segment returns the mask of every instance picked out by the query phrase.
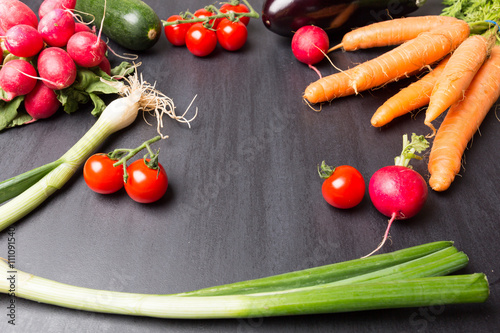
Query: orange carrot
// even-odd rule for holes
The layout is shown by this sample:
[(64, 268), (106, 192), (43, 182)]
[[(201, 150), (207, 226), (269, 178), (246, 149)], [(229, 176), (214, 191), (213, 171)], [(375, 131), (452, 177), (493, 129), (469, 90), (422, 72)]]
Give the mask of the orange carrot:
[(386, 125), (395, 118), (406, 114), (412, 111), (422, 107), (428, 104), (434, 86), (450, 57), (448, 56), (440, 62), (433, 70), (417, 81), (414, 82), (400, 91), (392, 97), (388, 99), (385, 103), (378, 108), (370, 120), (373, 127), (380, 127)]
[(341, 48), (345, 51), (352, 51), (360, 49), (393, 45), (398, 45), (415, 38), (421, 33), (452, 24), (456, 23), (457, 19), (450, 17), (434, 15), (427, 16), (400, 18), (387, 21), (378, 22), (350, 31), (344, 35), (341, 43), (331, 48), (328, 52)]
[(500, 46), (495, 46), (492, 50), (489, 59), (488, 58), (475, 76), (464, 95), (463, 99), (451, 107), (439, 128), (435, 137), (429, 158), (428, 169), (431, 175), (429, 182), (432, 189), (436, 191), (443, 191), (449, 188), (455, 177), (459, 173), (461, 166), (461, 160), (468, 143), (472, 138), (487, 114), (495, 102), (500, 96)]
[[(460, 20), (455, 20), (455, 23), (442, 28), (435, 29), (431, 31), (422, 33), (417, 37), (376, 58), (361, 64), (349, 70), (346, 74), (349, 78), (347, 86), (345, 76), (334, 75), (327, 76), (312, 83), (305, 89), (304, 98), (311, 103), (317, 103), (331, 100), (331, 96), (335, 97), (344, 96), (380, 86), (389, 82), (408, 75), (443, 58), (458, 47), (469, 35), (469, 25)], [(337, 82), (338, 78), (342, 78), (341, 82)]]
[(465, 91), (481, 66), (486, 59), (493, 45), (495, 40), (490, 37), (491, 43), (485, 37), (478, 35), (474, 35), (465, 40), (456, 50), (451, 57), (434, 87), (430, 98), (429, 105), (426, 111), (425, 124), (432, 129), (431, 137), (435, 135), (436, 131), (431, 122), (434, 120), (452, 105), (462, 99)]
[(351, 4), (345, 6), (344, 10), (337, 15), (335, 17), (331, 22), (328, 28), (329, 29), (333, 29), (341, 27), (358, 9), (360, 5), (356, 2), (349, 3)]
[(456, 49), (469, 35), (469, 27), (464, 21), (457, 21), (457, 24), (451, 25), (444, 29), (437, 29), (427, 32), (422, 33), (417, 37), (405, 43), (375, 59), (368, 61), (357, 67), (356, 73), (352, 80), (355, 91), (363, 91), (371, 88), (380, 86), (397, 78), (420, 69), (437, 61)]
[(348, 70), (339, 72), (322, 78), (314, 83), (310, 84), (306, 89), (304, 94), (304, 98), (311, 103), (316, 103), (333, 100), (333, 99), (354, 94), (354, 90), (350, 83), (350, 76), (354, 69), (348, 69)]

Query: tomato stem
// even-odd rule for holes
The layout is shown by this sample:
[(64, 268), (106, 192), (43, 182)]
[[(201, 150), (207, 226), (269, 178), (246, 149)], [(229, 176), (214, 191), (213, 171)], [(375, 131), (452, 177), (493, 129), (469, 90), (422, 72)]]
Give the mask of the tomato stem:
[[(158, 169), (158, 160), (159, 148), (155, 154), (151, 149), (150, 145), (155, 142), (161, 139), (161, 136), (157, 136), (153, 138), (144, 142), (139, 146), (133, 149), (123, 149), (125, 148), (116, 149), (108, 154), (109, 157), (114, 160), (118, 161), (112, 165), (115, 167), (121, 165), (123, 166), (124, 172), (123, 176), (124, 178), (124, 182), (126, 183), (128, 179), (127, 166), (127, 162), (143, 149), (147, 149), (148, 153), (144, 157), (144, 161), (146, 165), (150, 168), (154, 169)], [(148, 163), (146, 160), (149, 156), (150, 160)]]
[(326, 161), (322, 161), (321, 165), (318, 165), (318, 173), (320, 177), (320, 178), (327, 179), (333, 174), (336, 168), (328, 165), (324, 162)]
[(215, 19), (223, 18), (227, 18), (232, 21), (239, 19), (242, 17), (247, 17), (254, 18), (258, 19), (260, 16), (256, 10), (249, 4), (247, 0), (242, 0), (243, 3), (248, 7), (249, 11), (248, 13), (240, 12), (236, 12), (230, 11), (226, 13), (220, 12), (215, 6), (211, 5), (205, 7), (206, 9), (217, 13), (207, 17), (200, 18), (196, 17), (188, 11), (184, 12), (179, 15), (185, 19), (180, 20), (176, 20), (168, 22), (166, 20), (162, 20), (163, 26), (167, 26), (180, 24), (191, 23), (195, 23), (202, 22), (206, 28), (212, 28), (213, 23), (211, 24), (209, 23), (210, 21), (215, 22)]

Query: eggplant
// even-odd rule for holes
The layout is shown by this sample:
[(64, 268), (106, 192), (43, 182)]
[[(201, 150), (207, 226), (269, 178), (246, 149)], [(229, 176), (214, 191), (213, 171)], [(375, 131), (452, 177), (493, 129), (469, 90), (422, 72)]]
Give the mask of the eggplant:
[(291, 37), (301, 27), (307, 25), (314, 25), (322, 28), (331, 36), (337, 33), (342, 34), (354, 28), (363, 26), (372, 23), (395, 18), (402, 17), (416, 10), (424, 4), (426, 0), (346, 0), (342, 1), (330, 0), (266, 0), (263, 6), (261, 17), (265, 26), (271, 31), (282, 36)]

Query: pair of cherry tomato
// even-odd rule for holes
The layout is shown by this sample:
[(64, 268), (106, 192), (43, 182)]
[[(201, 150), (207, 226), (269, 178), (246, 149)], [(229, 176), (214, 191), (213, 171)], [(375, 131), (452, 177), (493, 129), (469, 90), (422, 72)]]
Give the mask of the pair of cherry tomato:
[[(218, 42), (224, 50), (235, 51), (243, 47), (246, 42), (248, 34), (246, 26), (249, 22), (249, 17), (242, 17), (238, 20), (232, 21), (227, 18), (223, 18), (213, 19), (209, 21), (210, 28), (205, 27), (203, 23), (185, 23), (165, 26), (165, 34), (170, 43), (176, 46), (181, 46), (185, 45), (191, 53), (197, 56), (202, 57), (209, 55), (215, 50)], [(249, 12), (249, 10), (244, 4), (232, 5), (227, 3), (221, 6), (220, 13), (235, 12)], [(216, 15), (206, 9), (203, 8), (196, 11), (193, 15), (199, 18), (204, 18)], [(166, 22), (171, 22), (184, 19), (179, 15), (171, 15)]]
[(325, 179), (322, 185), (322, 194), (325, 200), (331, 205), (337, 208), (344, 209), (352, 208), (358, 205), (362, 200), (364, 196), (366, 187), (364, 179), (360, 172), (352, 166), (344, 165), (333, 168), (326, 166), (323, 161), (322, 168), (325, 167), (327, 171), (320, 172), (320, 176)]
[(84, 180), (90, 189), (97, 193), (104, 194), (110, 194), (116, 192), (124, 186), (126, 192), (134, 201), (142, 203), (151, 203), (157, 201), (165, 194), (168, 187), (168, 177), (163, 167), (159, 162), (157, 169), (151, 168), (141, 159), (132, 162), (127, 168), (128, 179), (124, 184), (123, 171), (123, 165), (113, 166), (116, 161), (111, 159), (108, 154), (93, 154), (86, 162), (83, 169)]

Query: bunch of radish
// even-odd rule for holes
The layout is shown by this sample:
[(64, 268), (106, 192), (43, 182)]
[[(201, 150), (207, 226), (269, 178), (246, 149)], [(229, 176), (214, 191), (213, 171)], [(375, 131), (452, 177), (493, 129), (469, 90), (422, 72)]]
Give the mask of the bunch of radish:
[(53, 115), (61, 105), (55, 91), (70, 87), (75, 82), (78, 67), (90, 68), (98, 66), (109, 75), (110, 67), (106, 54), (107, 46), (90, 28), (76, 21), (73, 12), (77, 0), (44, 0), (39, 8), (38, 16), (26, 5), (22, 2), (17, 0), (0, 0), (0, 38), (3, 57), (0, 72), (0, 98), (6, 102), (10, 101), (19, 96), (23, 96), (26, 111), (34, 120), (47, 118)]

